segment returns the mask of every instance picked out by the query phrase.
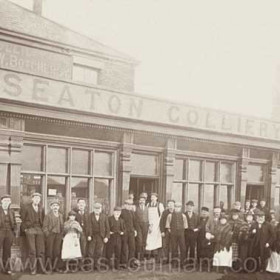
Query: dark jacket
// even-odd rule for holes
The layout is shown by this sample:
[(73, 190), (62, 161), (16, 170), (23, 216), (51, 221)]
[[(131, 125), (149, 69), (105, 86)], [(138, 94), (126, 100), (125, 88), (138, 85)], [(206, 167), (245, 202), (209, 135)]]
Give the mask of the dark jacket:
[(138, 230), (138, 226), (136, 220), (136, 216), (134, 212), (126, 209), (122, 209), (121, 216), (120, 216), (124, 221), (125, 226), (126, 230), (126, 232), (135, 232), (133, 231)]
[[(8, 210), (8, 214), (11, 225), (12, 231), (16, 232), (16, 221), (15, 214), (13, 210), (9, 208)], [(3, 209), (0, 205), (0, 231), (3, 231), (5, 226), (5, 214)]]
[(120, 234), (120, 232), (125, 232), (125, 224), (123, 219), (121, 218), (119, 218), (120, 224), (120, 231), (117, 232), (116, 229), (116, 224), (117, 222), (115, 218), (113, 217), (115, 216), (110, 216), (108, 219), (110, 232), (116, 233)]
[(170, 213), (169, 209), (165, 209), (162, 214), (161, 218), (160, 219), (160, 229), (161, 233), (164, 233), (166, 230), (166, 223), (167, 217), (171, 212)]
[[(99, 221), (100, 231), (99, 230), (100, 235), (103, 239), (105, 238), (109, 238), (110, 236), (110, 232), (108, 218), (104, 213), (100, 213)], [(88, 236), (93, 236), (93, 225), (95, 222), (96, 221), (95, 214), (93, 211), (89, 216), (88, 231)]]
[[(47, 214), (44, 218), (43, 225), (43, 231), (47, 237), (50, 233), (52, 233), (55, 227), (56, 223), (56, 218), (53, 213), (52, 210), (51, 212)], [(60, 233), (63, 234), (64, 230), (64, 224), (63, 215), (59, 212), (60, 229)]]
[(192, 215), (191, 219), (188, 214), (188, 212), (185, 212), (185, 215), (187, 219), (188, 223), (188, 229), (187, 229), (188, 231), (191, 230), (193, 231), (193, 229), (198, 228), (199, 220), (199, 218), (197, 214), (193, 212)]
[[(22, 230), (24, 231), (27, 229), (34, 228), (35, 226), (35, 215), (36, 213), (34, 209), (33, 208), (32, 204), (29, 204), (21, 213), (22, 224), (21, 225)], [(45, 215), (44, 209), (43, 208), (39, 206), (38, 209), (39, 219), (39, 223), (41, 228), (43, 227), (43, 223)]]
[(78, 221), (81, 226), (83, 230), (83, 233), (87, 235), (88, 235), (89, 221), (89, 214), (85, 212), (83, 216), (77, 211), (76, 217), (76, 221)]

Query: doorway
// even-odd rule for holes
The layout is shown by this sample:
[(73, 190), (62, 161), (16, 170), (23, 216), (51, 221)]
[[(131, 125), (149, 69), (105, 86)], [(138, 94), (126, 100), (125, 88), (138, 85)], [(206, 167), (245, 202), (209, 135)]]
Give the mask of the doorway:
[(264, 193), (264, 186), (262, 185), (247, 185), (246, 190), (246, 199), (250, 200), (255, 199), (259, 200), (258, 201), (263, 197)]
[(146, 192), (148, 195), (148, 201), (150, 198), (150, 194), (154, 192), (158, 193), (158, 179), (142, 178), (132, 177), (130, 178), (129, 193), (133, 193), (134, 195), (135, 202), (137, 202), (139, 199), (140, 195), (142, 192)]

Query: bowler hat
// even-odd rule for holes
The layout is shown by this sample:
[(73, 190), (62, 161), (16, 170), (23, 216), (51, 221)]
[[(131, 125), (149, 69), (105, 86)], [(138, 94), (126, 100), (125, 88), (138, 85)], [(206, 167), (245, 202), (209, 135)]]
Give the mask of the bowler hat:
[(193, 206), (194, 206), (194, 202), (190, 200), (190, 201), (187, 202), (186, 205)]
[(202, 206), (201, 211), (205, 211), (209, 212), (209, 208), (207, 207), (203, 207)]

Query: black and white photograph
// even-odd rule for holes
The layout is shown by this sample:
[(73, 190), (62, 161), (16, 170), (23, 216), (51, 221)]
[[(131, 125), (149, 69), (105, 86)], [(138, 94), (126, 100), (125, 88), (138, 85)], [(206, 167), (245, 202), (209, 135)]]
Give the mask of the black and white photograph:
[(11, 0), (0, 0), (0, 280), (7, 280), (194, 280), (280, 280), (280, 11), (280, 0)]

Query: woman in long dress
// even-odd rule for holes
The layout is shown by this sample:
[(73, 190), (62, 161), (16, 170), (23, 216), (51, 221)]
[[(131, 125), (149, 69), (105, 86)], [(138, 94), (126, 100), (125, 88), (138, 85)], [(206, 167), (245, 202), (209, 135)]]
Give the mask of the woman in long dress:
[(230, 267), (232, 266), (232, 229), (229, 223), (228, 222), (228, 218), (225, 214), (221, 214), (217, 228), (214, 234), (214, 240), (213, 238), (214, 245), (214, 249), (213, 266), (218, 267), (218, 270), (221, 270), (221, 268)]
[(276, 237), (272, 247), (271, 250), (272, 251), (269, 259), (268, 260), (266, 271), (276, 273), (280, 273), (280, 224), (279, 222), (275, 228), (274, 227), (275, 233), (275, 237)]
[(71, 260), (75, 259), (80, 258), (82, 257), (80, 243), (80, 235), (82, 232), (82, 228), (79, 223), (79, 222), (75, 220), (76, 216), (76, 212), (72, 211), (70, 211), (68, 215), (68, 219), (64, 224), (64, 233), (65, 233), (63, 241), (62, 250), (62, 260)]

